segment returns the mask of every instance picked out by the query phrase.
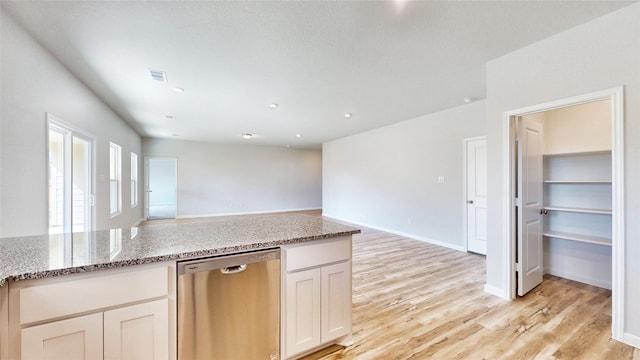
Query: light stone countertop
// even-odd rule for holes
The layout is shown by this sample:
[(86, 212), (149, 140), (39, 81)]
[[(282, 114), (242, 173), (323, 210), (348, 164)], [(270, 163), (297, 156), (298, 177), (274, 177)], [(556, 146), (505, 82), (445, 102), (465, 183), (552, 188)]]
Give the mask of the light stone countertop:
[(80, 233), (7, 238), (0, 238), (0, 287), (5, 286), (9, 280), (17, 281), (42, 278), (157, 262), (233, 253), (348, 235), (359, 233), (359, 229), (329, 221), (321, 217), (302, 214), (240, 216), (229, 218), (219, 218), (209, 221), (174, 224), (162, 224), (126, 229), (117, 229)]

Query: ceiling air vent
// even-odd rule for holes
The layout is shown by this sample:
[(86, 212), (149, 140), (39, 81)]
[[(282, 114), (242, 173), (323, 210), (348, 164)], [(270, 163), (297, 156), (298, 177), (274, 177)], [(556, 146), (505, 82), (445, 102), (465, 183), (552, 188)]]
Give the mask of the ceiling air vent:
[(154, 80), (163, 82), (167, 82), (167, 76), (166, 72), (157, 70), (149, 69), (147, 69), (151, 78)]

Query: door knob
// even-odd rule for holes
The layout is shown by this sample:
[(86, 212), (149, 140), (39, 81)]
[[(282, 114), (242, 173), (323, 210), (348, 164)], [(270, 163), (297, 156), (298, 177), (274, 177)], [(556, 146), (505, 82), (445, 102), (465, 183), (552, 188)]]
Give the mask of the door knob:
[(467, 200), (468, 205), (469, 204), (473, 204), (475, 202), (472, 200)]

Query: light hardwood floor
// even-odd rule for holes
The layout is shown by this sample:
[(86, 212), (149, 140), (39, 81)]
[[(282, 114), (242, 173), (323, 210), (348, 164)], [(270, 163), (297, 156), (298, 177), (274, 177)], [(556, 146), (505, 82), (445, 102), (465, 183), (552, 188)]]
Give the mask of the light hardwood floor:
[(362, 233), (353, 237), (353, 323), (354, 345), (344, 348), (337, 346), (309, 356), (304, 360), (363, 359), (640, 359), (640, 351), (611, 339), (611, 291), (552, 276), (546, 276), (543, 283), (526, 296), (513, 301), (502, 300), (483, 291), (485, 280), (485, 256), (460, 252), (391, 234), (364, 228)]

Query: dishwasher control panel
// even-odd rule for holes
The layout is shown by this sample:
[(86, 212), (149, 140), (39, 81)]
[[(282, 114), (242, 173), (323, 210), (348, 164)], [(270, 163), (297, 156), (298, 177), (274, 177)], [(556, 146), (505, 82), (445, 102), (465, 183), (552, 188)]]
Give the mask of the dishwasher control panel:
[(227, 273), (231, 273), (240, 272), (237, 270), (244, 270), (248, 264), (277, 260), (280, 259), (280, 249), (270, 249), (247, 253), (233, 254), (194, 260), (182, 261), (178, 262), (177, 271), (178, 275), (194, 273), (204, 271), (208, 271), (216, 269), (225, 269)]
[(249, 259), (250, 262), (256, 262), (273, 260), (277, 259), (276, 254), (273, 252), (270, 252), (266, 253), (260, 253), (253, 255), (249, 255), (248, 259)]

